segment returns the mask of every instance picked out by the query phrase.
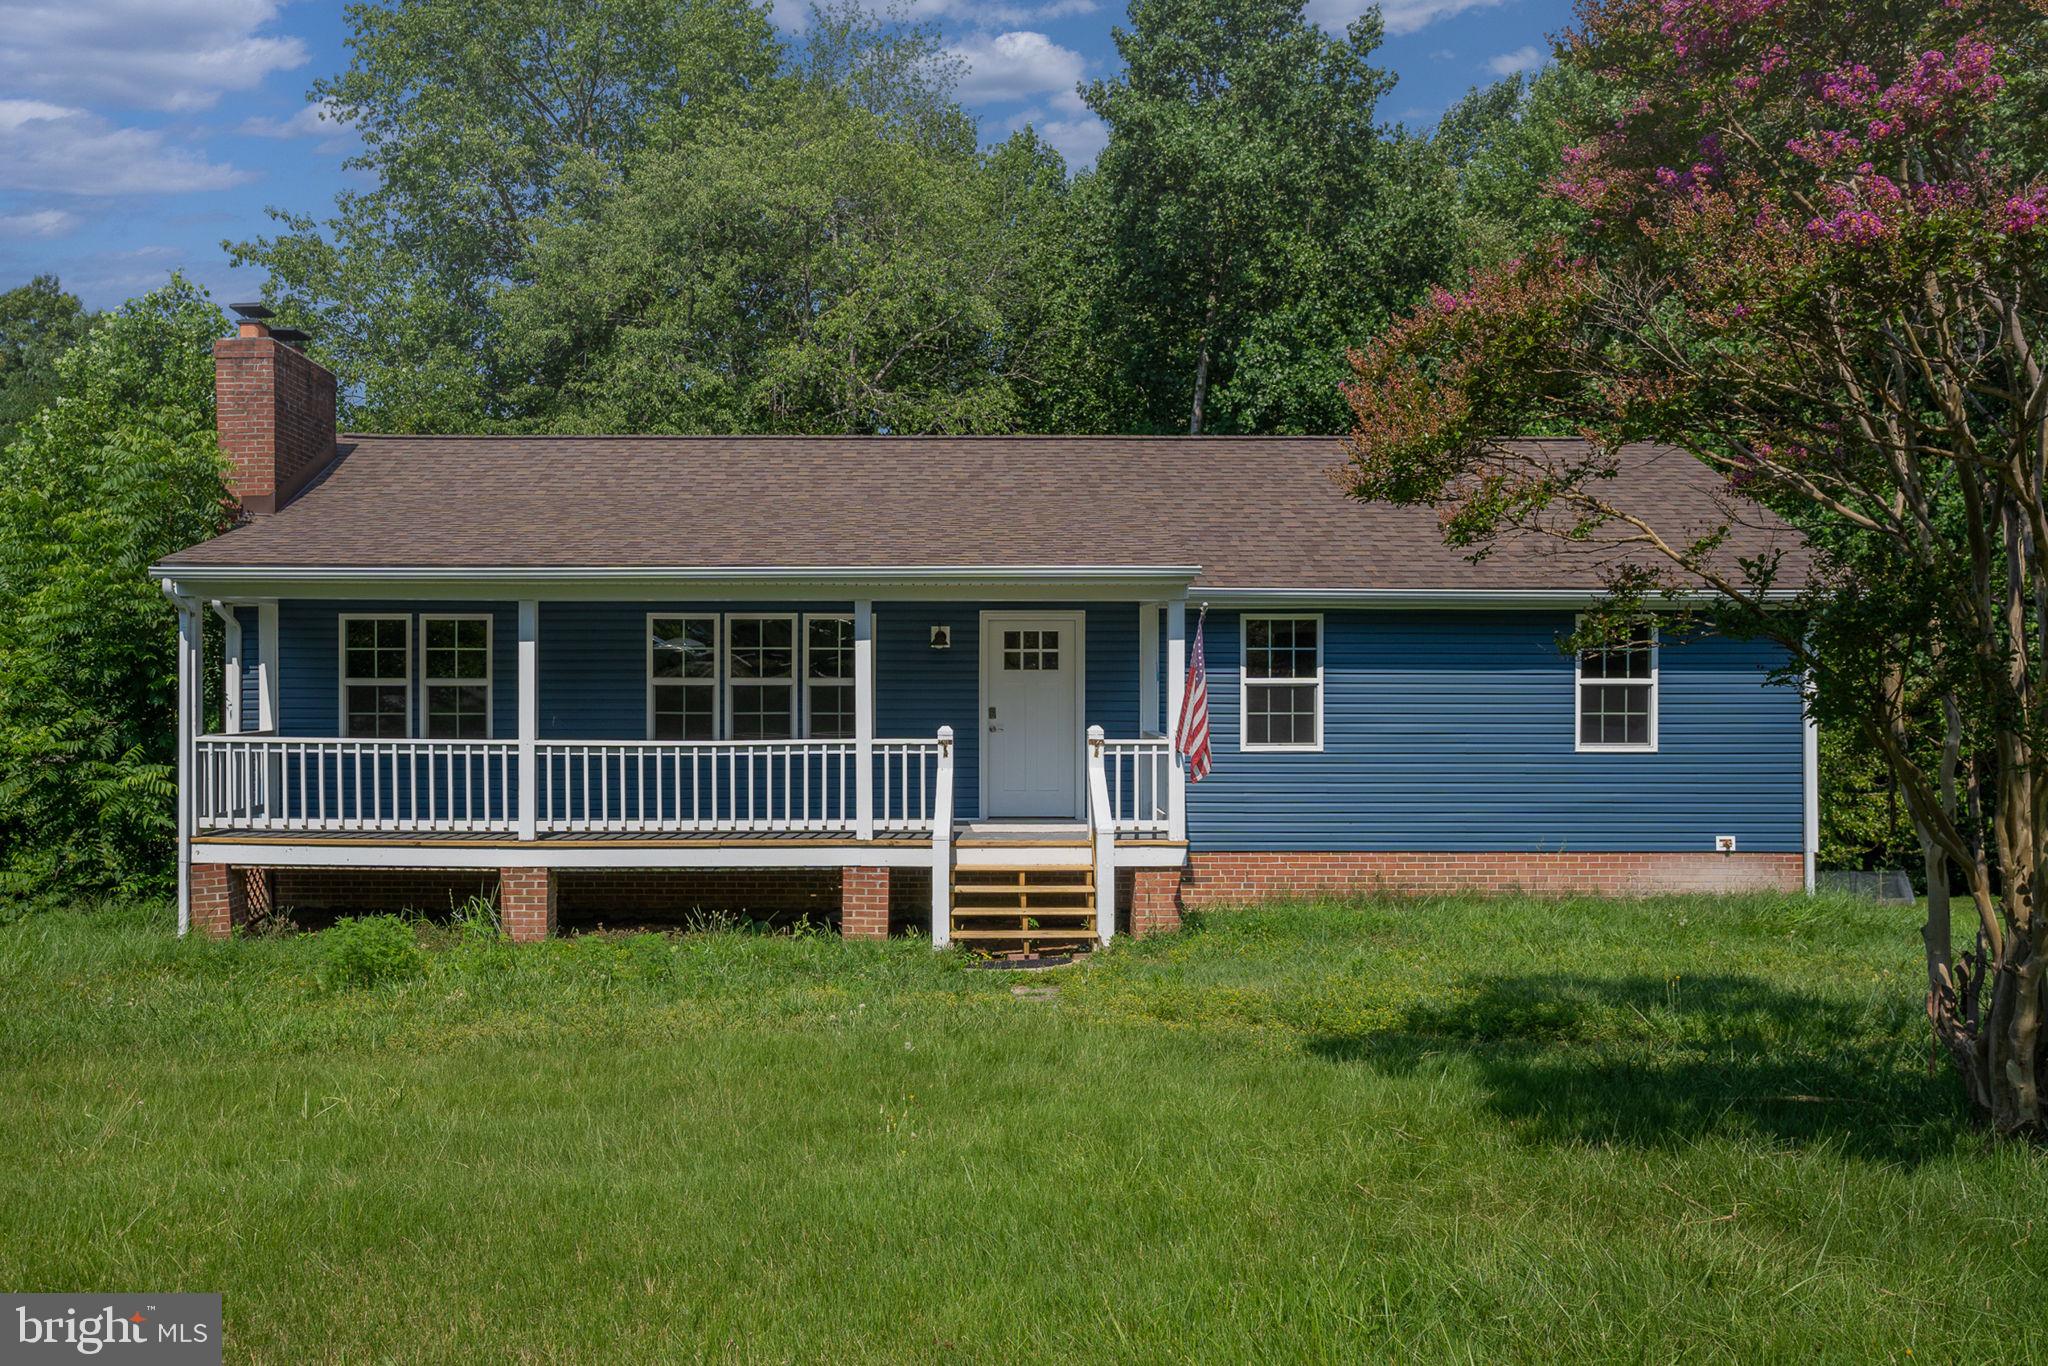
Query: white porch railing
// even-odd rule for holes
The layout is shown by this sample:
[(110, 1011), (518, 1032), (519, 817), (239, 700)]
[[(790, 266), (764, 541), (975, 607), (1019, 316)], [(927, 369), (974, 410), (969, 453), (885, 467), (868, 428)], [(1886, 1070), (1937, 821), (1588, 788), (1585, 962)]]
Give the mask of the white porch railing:
[(511, 741), (309, 739), (239, 734), (196, 737), (195, 801), (197, 825), (267, 831), (496, 832), (514, 828), (517, 744)]
[[(544, 833), (610, 832), (679, 834), (855, 832), (858, 828), (858, 750), (852, 740), (726, 741), (624, 741), (547, 741), (536, 744), (537, 803), (535, 828)], [(932, 825), (939, 741), (892, 739), (874, 741), (875, 828), (888, 832), (927, 831)]]
[(1150, 736), (1140, 739), (1104, 739), (1100, 744), (1111, 826), (1118, 835), (1165, 837), (1170, 831), (1171, 742), (1167, 738)]

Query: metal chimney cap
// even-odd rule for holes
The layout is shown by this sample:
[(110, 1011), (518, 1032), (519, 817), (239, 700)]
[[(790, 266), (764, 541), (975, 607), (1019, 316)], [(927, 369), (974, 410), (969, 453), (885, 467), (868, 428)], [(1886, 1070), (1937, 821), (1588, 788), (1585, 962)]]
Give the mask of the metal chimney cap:
[(286, 328), (272, 328), (269, 335), (275, 340), (289, 344), (299, 344), (310, 340), (310, 334), (298, 329)]
[(260, 302), (246, 302), (242, 303), (232, 303), (228, 306), (232, 312), (241, 318), (253, 320), (267, 319), (275, 316), (272, 310)]

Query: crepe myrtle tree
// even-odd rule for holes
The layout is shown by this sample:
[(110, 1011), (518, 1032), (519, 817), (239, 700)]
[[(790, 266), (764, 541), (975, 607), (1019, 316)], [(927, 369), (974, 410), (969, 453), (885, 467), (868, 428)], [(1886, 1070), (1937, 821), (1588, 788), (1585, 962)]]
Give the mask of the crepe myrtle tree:
[[(1585, 0), (1558, 57), (1605, 82), (1613, 116), (1577, 135), (1551, 191), (1580, 216), (1573, 236), (1433, 294), (1353, 359), (1346, 395), (1356, 418), (1342, 477), (1357, 497), (1438, 506), (1447, 540), (1481, 554), (1507, 536), (1607, 543), (1613, 594), (1602, 621), (1704, 592), (1719, 627), (1781, 642), (1822, 726), (1854, 727), (1884, 758), (1910, 814), (1927, 864), (1927, 1014), (1973, 1105), (1997, 1131), (2043, 1137), (2044, 981), (2048, 968), (2048, 489), (2048, 107), (2043, 80), (2048, 0)], [(1620, 446), (1637, 441), (1669, 442), (1722, 474), (1727, 489), (1720, 526), (1672, 526), (1655, 501), (1629, 501), (1613, 478)], [(1798, 575), (1784, 555), (1734, 558), (1726, 533), (1761, 507), (1797, 526), (1809, 547)], [(1586, 440), (1509, 447), (1498, 433), (1582, 435)], [(1951, 906), (1958, 899), (1975, 943), (1954, 951)]]

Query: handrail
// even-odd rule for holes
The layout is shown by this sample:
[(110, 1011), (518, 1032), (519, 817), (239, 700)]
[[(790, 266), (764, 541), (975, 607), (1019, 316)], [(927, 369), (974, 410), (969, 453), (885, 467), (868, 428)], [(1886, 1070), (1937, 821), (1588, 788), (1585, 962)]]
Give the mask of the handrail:
[(309, 738), (235, 734), (194, 737), (194, 811), (198, 825), (269, 831), (493, 832), (509, 829), (516, 778), (516, 741), (487, 740)]
[(1116, 895), (1116, 821), (1105, 771), (1105, 753), (1109, 745), (1100, 725), (1090, 725), (1087, 731), (1087, 754), (1090, 827), (1094, 849), (1094, 880), (1097, 938), (1106, 945), (1114, 934)]
[(1150, 736), (1140, 739), (1103, 740), (1102, 745), (1111, 824), (1120, 835), (1163, 837), (1170, 833), (1170, 786), (1173, 779), (1171, 745), (1164, 737)]
[[(546, 740), (534, 742), (535, 829), (547, 833), (715, 834), (740, 832), (857, 834), (863, 786), (870, 792), (877, 834), (933, 833), (941, 820), (950, 838), (954, 761), (950, 734), (935, 737), (874, 739), (869, 774), (861, 774), (854, 740)], [(276, 736), (238, 733), (197, 737), (194, 781), (199, 823), (215, 829), (493, 833), (519, 830), (519, 741)]]
[(932, 906), (931, 935), (933, 948), (946, 947), (950, 942), (951, 914), (952, 854), (951, 847), (954, 811), (954, 732), (952, 727), (941, 725), (936, 736), (937, 765), (932, 816)]

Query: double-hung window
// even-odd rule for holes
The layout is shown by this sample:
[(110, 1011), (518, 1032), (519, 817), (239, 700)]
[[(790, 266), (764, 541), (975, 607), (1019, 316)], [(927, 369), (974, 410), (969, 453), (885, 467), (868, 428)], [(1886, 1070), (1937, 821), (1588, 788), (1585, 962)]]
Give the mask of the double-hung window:
[(428, 738), (487, 739), (491, 734), (492, 686), (492, 619), (487, 616), (428, 615), (422, 615), (422, 712), (424, 733)]
[(654, 739), (709, 740), (717, 737), (719, 619), (714, 615), (653, 614), (648, 619), (649, 678), (648, 733)]
[(805, 735), (817, 739), (849, 738), (855, 735), (854, 635), (852, 618), (837, 616), (809, 616), (805, 618)]
[(1318, 616), (1249, 616), (1242, 618), (1243, 658), (1241, 673), (1241, 748), (1247, 750), (1319, 750), (1322, 746), (1322, 619)]
[(355, 738), (405, 738), (410, 734), (411, 658), (409, 616), (400, 615), (342, 615), (339, 620), (341, 660), (340, 707), (343, 736)]
[(730, 738), (737, 740), (786, 739), (795, 737), (797, 681), (797, 618), (793, 616), (733, 615), (726, 618), (728, 674), (727, 689)]
[(1657, 712), (1658, 645), (1655, 625), (1644, 621), (1624, 630), (1618, 637), (1597, 648), (1579, 652), (1576, 673), (1577, 717), (1576, 748), (1582, 751), (1654, 751), (1657, 747)]

